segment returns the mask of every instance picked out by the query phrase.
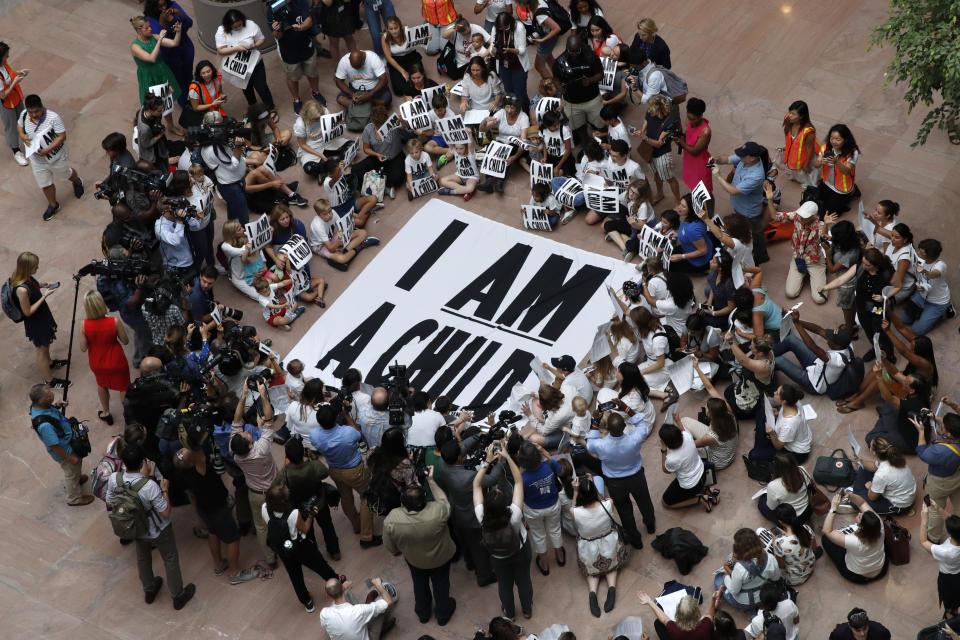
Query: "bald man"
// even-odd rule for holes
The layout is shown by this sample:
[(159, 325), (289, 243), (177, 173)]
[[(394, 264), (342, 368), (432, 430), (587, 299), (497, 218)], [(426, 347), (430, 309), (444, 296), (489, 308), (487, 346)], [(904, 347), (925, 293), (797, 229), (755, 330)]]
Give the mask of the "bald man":
[(157, 357), (144, 357), (140, 364), (140, 376), (134, 380), (128, 389), (123, 404), (126, 425), (134, 422), (144, 425), (148, 434), (143, 446), (149, 459), (157, 460), (159, 455), (158, 442), (155, 431), (161, 415), (166, 409), (178, 407), (180, 399), (180, 392), (164, 371), (163, 363)]
[(335, 82), (339, 92), (336, 100), (343, 108), (348, 108), (353, 104), (363, 104), (371, 101), (374, 105), (390, 106), (392, 95), (387, 87), (388, 76), (384, 60), (373, 51), (356, 49), (339, 59), (335, 75)]
[(388, 399), (388, 394), (386, 389), (382, 387), (376, 387), (371, 394), (370, 403), (359, 407), (356, 425), (360, 429), (366, 443), (371, 449), (379, 445), (383, 432), (389, 428)]
[(325, 584), (325, 592), (332, 601), (331, 605), (323, 608), (319, 615), (321, 623), (331, 640), (379, 640), (396, 622), (388, 613), (395, 606), (397, 599), (396, 591), (392, 584), (384, 584), (379, 576), (370, 581), (373, 589), (368, 593), (365, 604), (353, 604), (351, 600), (338, 579), (330, 579)]

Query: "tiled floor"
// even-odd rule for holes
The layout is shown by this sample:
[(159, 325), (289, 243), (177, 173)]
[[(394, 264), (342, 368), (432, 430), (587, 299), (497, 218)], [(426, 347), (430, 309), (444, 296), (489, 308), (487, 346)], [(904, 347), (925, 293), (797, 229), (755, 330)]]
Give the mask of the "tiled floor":
[[(726, 154), (745, 139), (755, 139), (773, 148), (781, 145), (780, 119), (790, 101), (805, 99), (821, 132), (837, 121), (849, 123), (863, 151), (856, 178), (870, 207), (879, 199), (896, 199), (917, 238), (937, 237), (944, 243), (948, 263), (956, 262), (952, 243), (960, 234), (950, 221), (960, 188), (960, 154), (937, 132), (922, 150), (909, 147), (923, 113), (908, 115), (896, 89), (883, 89), (883, 70), (892, 53), (885, 49), (866, 50), (869, 33), (884, 20), (888, 3), (881, 0), (744, 1), (654, 0), (639, 5), (625, 0), (601, 1), (616, 30), (629, 42), (635, 18), (653, 16), (673, 51), (674, 69), (689, 81), (690, 94), (705, 98), (714, 134), (713, 152)], [(18, 327), (6, 320), (0, 343), (8, 356), (0, 365), (0, 536), (0, 627), (4, 638), (220, 638), (316, 637), (318, 620), (302, 612), (282, 571), (271, 580), (234, 587), (213, 576), (206, 545), (190, 534), (195, 518), (189, 509), (178, 509), (174, 516), (184, 576), (197, 584), (197, 596), (183, 611), (174, 612), (165, 593), (150, 607), (142, 604), (133, 549), (116, 544), (100, 504), (78, 509), (64, 507), (61, 474), (42, 450), (24, 419), (27, 389), (37, 378), (33, 353)], [(23, 88), (40, 94), (66, 121), (71, 161), (88, 184), (88, 193), (78, 203), (65, 183), (58, 184), (63, 210), (52, 223), (39, 221), (44, 204), (29, 170), (3, 159), (0, 192), (5, 222), (0, 244), (0, 263), (9, 271), (22, 249), (40, 254), (42, 279), (65, 283), (50, 302), (62, 328), (53, 354), (63, 358), (68, 337), (72, 273), (98, 254), (99, 233), (109, 219), (106, 204), (91, 199), (92, 183), (107, 172), (99, 141), (113, 129), (128, 134), (136, 106), (136, 79), (128, 45), (134, 36), (127, 20), (139, 10), (135, 2), (34, 0), (17, 5), (3, 2), (0, 33), (12, 49), (11, 64), (33, 69)], [(891, 569), (886, 579), (866, 587), (847, 584), (827, 562), (821, 560), (812, 579), (800, 588), (801, 638), (821, 638), (857, 604), (890, 627), (895, 638), (908, 638), (939, 617), (935, 592), (936, 566), (914, 540), (910, 565)], [(609, 627), (624, 615), (639, 614), (652, 621), (633, 595), (639, 589), (655, 592), (663, 582), (677, 577), (674, 565), (648, 548), (634, 555), (620, 579), (618, 608), (598, 621), (588, 614), (585, 585), (572, 562), (545, 579), (535, 572), (535, 616), (523, 626), (534, 631), (563, 620), (582, 638), (606, 638)], [(438, 638), (467, 638), (499, 611), (495, 587), (478, 590), (461, 564), (453, 570), (453, 590), (460, 608), (448, 627), (419, 626), (412, 612), (410, 581), (403, 561), (380, 549), (361, 552), (344, 518), (337, 516), (346, 558), (336, 567), (356, 580), (378, 573), (398, 584), (403, 598), (395, 637), (412, 639), (427, 631)], [(721, 474), (722, 503), (710, 516), (699, 510), (658, 513), (660, 531), (677, 524), (695, 532), (712, 551), (684, 582), (708, 588), (737, 527), (763, 524), (750, 498), (757, 488), (737, 465)], [(816, 399), (816, 454), (824, 454), (845, 442), (847, 426), (862, 437), (876, 419), (872, 407), (843, 418), (824, 401)], [(97, 450), (119, 429), (97, 423), (95, 387), (82, 353), (76, 352), (71, 413), (90, 420)], [(481, 196), (464, 207), (503, 222), (519, 226), (519, 204), (526, 199), (526, 179), (516, 178), (503, 196)], [(941, 371), (941, 394), (955, 391), (958, 348), (953, 322), (934, 331)], [(368, 228), (387, 242), (418, 207), (399, 199), (373, 220)], [(556, 231), (556, 238), (590, 250), (610, 252), (599, 232), (577, 221)], [(271, 84), (287, 127), (293, 121), (276, 54), (267, 55)], [(841, 318), (833, 302), (816, 309), (805, 291), (804, 316), (833, 325)], [(329, 299), (335, 299), (371, 256), (367, 252), (348, 274), (329, 273)], [(779, 245), (767, 279), (775, 296), (785, 272), (788, 246)], [(281, 354), (295, 343), (306, 326), (302, 321), (294, 333), (273, 336)], [(409, 25), (420, 21), (414, 0), (396, 2)], [(668, 479), (653, 467), (648, 473), (652, 493), (659, 495)], [(324, 63), (324, 94), (334, 96), (331, 63)], [(255, 558), (256, 543), (247, 537), (241, 550), (246, 562)], [(785, 204), (797, 202), (797, 185), (783, 184)], [(695, 411), (703, 397), (683, 399), (682, 411)], [(218, 297), (248, 306), (222, 285)], [(243, 103), (239, 92), (230, 89), (232, 113)], [(319, 600), (323, 589), (319, 578), (307, 578)], [(656, 460), (655, 442), (646, 444), (645, 454)], [(919, 478), (924, 468), (914, 458), (909, 464)], [(920, 517), (902, 520), (916, 532)], [(316, 185), (304, 189), (309, 198), (320, 195)], [(741, 432), (748, 441), (752, 430), (744, 424)], [(574, 542), (565, 541), (572, 561)], [(84, 279), (81, 294), (94, 284)], [(626, 119), (639, 124), (635, 110)]]

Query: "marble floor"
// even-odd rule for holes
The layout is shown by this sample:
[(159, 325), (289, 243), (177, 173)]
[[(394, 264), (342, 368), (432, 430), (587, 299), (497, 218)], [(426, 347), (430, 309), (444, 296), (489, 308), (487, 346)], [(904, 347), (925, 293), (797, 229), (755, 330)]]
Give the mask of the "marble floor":
[[(806, 99), (815, 123), (822, 132), (835, 122), (849, 123), (863, 153), (856, 176), (868, 207), (881, 198), (896, 200), (917, 238), (939, 237), (950, 265), (960, 228), (950, 222), (960, 191), (960, 153), (937, 131), (923, 149), (910, 146), (923, 113), (908, 115), (897, 88), (884, 88), (884, 69), (892, 54), (889, 49), (868, 49), (869, 33), (884, 20), (889, 4), (882, 0), (796, 0), (724, 2), (705, 0), (601, 0), (619, 35), (629, 41), (636, 18), (653, 16), (673, 53), (673, 68), (689, 82), (690, 94), (705, 99), (714, 135), (712, 151), (724, 155), (749, 138), (774, 148), (782, 144), (780, 122), (789, 102)], [(25, 420), (28, 387), (38, 380), (33, 351), (19, 328), (3, 317), (0, 322), (0, 439), (0, 623), (3, 638), (111, 639), (116, 638), (290, 638), (322, 635), (316, 616), (304, 613), (282, 571), (269, 580), (234, 586), (213, 575), (206, 544), (190, 535), (196, 518), (190, 508), (177, 509), (173, 515), (184, 578), (197, 584), (197, 596), (183, 611), (175, 612), (165, 591), (151, 607), (142, 602), (133, 548), (118, 545), (99, 502), (83, 508), (65, 507), (61, 473), (44, 452)], [(115, 0), (0, 2), (0, 38), (10, 45), (12, 66), (33, 69), (23, 89), (40, 95), (66, 122), (71, 162), (87, 183), (87, 195), (75, 201), (66, 183), (57, 183), (63, 208), (52, 223), (40, 222), (44, 204), (29, 169), (17, 166), (8, 155), (0, 160), (3, 231), (0, 235), (0, 261), (9, 272), (23, 249), (40, 254), (40, 279), (64, 282), (50, 302), (61, 329), (53, 356), (65, 357), (72, 300), (71, 276), (86, 261), (99, 257), (99, 235), (109, 216), (106, 204), (92, 198), (92, 184), (108, 171), (99, 140), (111, 130), (128, 134), (137, 104), (135, 71), (128, 47), (134, 36), (127, 20), (140, 11), (138, 3)], [(862, 606), (900, 638), (914, 637), (918, 629), (937, 620), (936, 566), (914, 539), (910, 565), (891, 568), (886, 579), (864, 587), (848, 583), (823, 559), (811, 580), (800, 588), (801, 638), (824, 638), (852, 606)], [(648, 547), (634, 554), (619, 580), (619, 602), (614, 612), (596, 620), (588, 612), (586, 587), (572, 560), (545, 579), (534, 571), (535, 617), (523, 625), (534, 632), (561, 620), (584, 639), (606, 638), (612, 624), (633, 613), (652, 623), (650, 612), (638, 604), (635, 591), (658, 592), (664, 582), (678, 577), (675, 566)], [(460, 607), (448, 626), (420, 625), (413, 614), (410, 578), (403, 561), (381, 548), (361, 551), (343, 515), (335, 515), (345, 556), (335, 567), (356, 580), (377, 574), (397, 584), (402, 595), (394, 638), (414, 639), (426, 632), (440, 639), (466, 638), (500, 612), (494, 586), (478, 590), (461, 563), (452, 570), (452, 590)], [(695, 532), (711, 552), (683, 581), (708, 589), (738, 527), (763, 524), (750, 497), (759, 487), (747, 479), (741, 464), (721, 473), (722, 504), (710, 515), (698, 509), (658, 513), (659, 532), (678, 525)], [(838, 415), (826, 400), (812, 399), (817, 412), (815, 454), (826, 454), (847, 441), (847, 428), (862, 437), (877, 418), (872, 406), (848, 416)], [(76, 350), (70, 413), (90, 421), (95, 451), (120, 429), (97, 422), (95, 384), (82, 353)], [(509, 182), (504, 196), (480, 196), (463, 207), (519, 227), (519, 204), (527, 200), (525, 176)], [(958, 379), (956, 321), (934, 330), (943, 393), (954, 393)], [(419, 206), (399, 199), (372, 218), (369, 229), (387, 242)], [(611, 252), (601, 233), (578, 220), (556, 231), (554, 238), (601, 254)], [(268, 72), (284, 126), (292, 125), (293, 115), (276, 53), (266, 54)], [(330, 282), (329, 300), (334, 300), (373, 255), (367, 251), (347, 274), (319, 267)], [(789, 246), (775, 246), (767, 280), (775, 297), (785, 276)], [(816, 308), (804, 291), (804, 317), (832, 325), (841, 320), (834, 302)], [(294, 344), (308, 325), (301, 321), (293, 332), (271, 336), (282, 354)], [(420, 22), (413, 0), (394, 0), (407, 25)], [(648, 475), (651, 493), (659, 496), (669, 479), (652, 464)], [(253, 536), (242, 540), (242, 562), (252, 563), (258, 551)], [(323, 63), (322, 89), (329, 98), (335, 94), (330, 62)], [(786, 207), (797, 202), (798, 186), (781, 181)], [(681, 412), (695, 412), (705, 397), (692, 395), (681, 400)], [(243, 97), (231, 87), (228, 111), (235, 115)], [(223, 283), (217, 297), (246, 307)], [(307, 581), (321, 604), (322, 582), (312, 575)], [(656, 461), (656, 442), (647, 442), (643, 453)], [(916, 533), (920, 516), (900, 520)], [(924, 467), (914, 458), (908, 463), (919, 478)], [(303, 188), (308, 198), (320, 195), (316, 184)], [(625, 118), (639, 126), (640, 113), (632, 109)], [(81, 281), (81, 294), (94, 285), (90, 278)], [(312, 212), (304, 210), (297, 215), (308, 224)], [(369, 33), (362, 31), (359, 43), (369, 46)], [(730, 204), (721, 198), (719, 211), (728, 213)], [(567, 538), (568, 557), (573, 558), (574, 542)], [(745, 424), (741, 431), (748, 441), (752, 430)], [(293, 168), (284, 177), (303, 178)], [(197, 58), (214, 56), (197, 48)]]

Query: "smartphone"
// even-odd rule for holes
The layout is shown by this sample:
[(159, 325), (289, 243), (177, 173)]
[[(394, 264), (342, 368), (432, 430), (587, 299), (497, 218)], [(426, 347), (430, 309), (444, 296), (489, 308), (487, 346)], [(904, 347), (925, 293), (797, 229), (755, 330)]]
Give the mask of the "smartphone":
[(929, 494), (925, 494), (927, 495), (924, 495), (923, 500), (924, 504), (929, 508), (931, 506), (932, 502), (931, 498), (930, 498)]
[(60, 286), (60, 282), (56, 282), (51, 284), (47, 287), (49, 289), (47, 290), (52, 290), (56, 289)]

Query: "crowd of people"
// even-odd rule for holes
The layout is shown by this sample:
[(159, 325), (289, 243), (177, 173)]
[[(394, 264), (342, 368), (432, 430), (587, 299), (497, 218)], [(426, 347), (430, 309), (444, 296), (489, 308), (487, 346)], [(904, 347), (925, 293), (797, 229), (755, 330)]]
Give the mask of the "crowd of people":
[[(544, 577), (573, 558), (586, 583), (586, 609), (598, 619), (616, 609), (618, 572), (644, 544), (633, 505), (651, 536), (664, 509), (721, 508), (724, 470), (742, 461), (763, 487), (756, 521), (732, 532), (732, 549), (717, 570), (710, 602), (687, 595), (669, 612), (643, 591), (632, 604), (650, 606), (653, 632), (662, 639), (799, 638), (802, 625), (796, 599), (824, 555), (844, 579), (858, 585), (886, 578), (891, 569), (888, 528), (921, 512), (916, 538), (939, 564), (938, 595), (945, 619), (960, 609), (960, 516), (950, 515), (960, 500), (960, 406), (938, 389), (935, 328), (954, 316), (941, 241), (915, 236), (898, 204), (878, 193), (872, 212), (855, 179), (861, 151), (847, 123), (818, 127), (806, 102), (791, 102), (783, 118), (783, 144), (772, 151), (753, 139), (714, 155), (706, 104), (672, 67), (669, 48), (651, 17), (638, 20), (631, 43), (620, 38), (596, 0), (481, 0), (459, 13), (452, 0), (421, 0), (427, 36), (403, 23), (390, 0), (292, 0), (257, 17), (226, 9), (215, 42), (224, 64), (196, 57), (190, 16), (173, 0), (149, 0), (131, 21), (139, 101), (132, 134), (105, 132), (106, 176), (92, 184), (111, 216), (101, 238), (102, 259), (83, 268), (98, 281), (84, 296), (78, 343), (96, 379), (99, 421), (124, 427), (93, 463), (105, 448), (68, 414), (69, 360), (52, 356), (58, 325), (46, 301), (61, 283), (42, 282), (38, 253), (23, 251), (3, 289), (3, 309), (35, 347), (40, 382), (28, 391), (33, 429), (64, 474), (68, 506), (102, 501), (121, 544), (134, 544), (145, 603), (155, 602), (165, 581), (175, 609), (184, 608), (197, 591), (182, 579), (170, 514), (190, 518), (209, 548), (213, 574), (234, 585), (270, 575), (282, 563), (298, 599), (334, 639), (377, 639), (391, 629), (400, 595), (394, 585), (372, 577), (363, 592), (333, 566), (344, 562), (331, 511), (341, 508), (363, 550), (382, 546), (408, 564), (419, 622), (446, 625), (458, 608), (450, 590), (450, 566), (462, 557), (480, 589), (496, 582), (501, 612), (477, 638), (576, 638), (562, 623), (534, 636), (517, 625), (516, 595), (526, 620), (536, 604), (530, 564)], [(555, 378), (524, 396), (519, 413), (500, 411), (481, 416), (409, 386), (400, 374), (374, 387), (354, 368), (332, 387), (272, 350), (269, 334), (324, 311), (328, 279), (381, 240), (364, 228), (394, 197), (498, 198), (506, 186), (528, 190), (551, 230), (572, 223), (594, 227), (639, 274), (610, 293), (618, 300), (603, 356), (555, 354), (546, 367)], [(29, 86), (28, 70), (11, 67), (9, 46), (0, 42), (1, 119), (15, 162), (30, 166), (47, 203), (41, 219), (51, 222), (61, 211), (55, 180), (69, 180), (78, 199), (86, 187), (68, 159), (66, 124)], [(819, 435), (806, 396), (827, 396), (843, 415), (876, 405), (879, 420), (865, 437), (847, 488), (817, 510), (812, 456)], [(650, 495), (641, 447), (654, 430), (669, 485), (657, 502)], [(856, 607), (829, 637), (883, 639), (891, 633)], [(810, 300), (822, 306), (836, 290), (837, 322), (821, 327), (790, 303), (808, 283)], [(279, 51), (284, 78), (270, 77), (258, 50), (266, 40), (260, 24), (268, 25)], [(295, 118), (285, 129), (271, 88), (286, 85)], [(789, 260), (782, 290), (764, 272), (772, 252)], [(230, 285), (249, 300), (240, 310), (219, 302), (215, 288)], [(799, 182), (803, 196), (794, 208), (780, 192), (778, 178)], [(508, 148), (504, 172), (487, 166), (486, 155), (499, 144)], [(303, 566), (324, 578), (324, 603), (307, 587)], [(698, 415), (678, 415), (678, 400), (707, 396)], [(338, 94), (323, 96), (318, 77), (329, 71)], [(324, 196), (308, 201), (300, 186), (316, 180)], [(225, 82), (242, 90), (245, 107), (228, 101)], [(907, 455), (927, 463), (925, 478), (914, 477)], [(528, 185), (533, 166), (551, 168), (547, 179)], [(371, 49), (358, 48), (360, 24), (370, 29)], [(159, 549), (166, 579), (153, 572), (152, 549)], [(257, 552), (239, 548), (246, 533), (257, 535)], [(752, 616), (742, 630), (725, 608)], [(789, 241), (790, 251), (767, 250), (776, 241)], [(615, 202), (591, 197), (614, 190)]]

